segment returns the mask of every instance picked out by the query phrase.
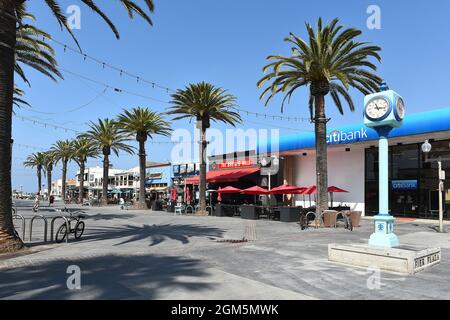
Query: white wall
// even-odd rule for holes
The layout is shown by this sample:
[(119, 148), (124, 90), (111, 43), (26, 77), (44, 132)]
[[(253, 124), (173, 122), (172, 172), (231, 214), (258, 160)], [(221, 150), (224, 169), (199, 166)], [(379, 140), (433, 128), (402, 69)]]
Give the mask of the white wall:
[[(364, 148), (360, 147), (351, 147), (350, 152), (346, 152), (344, 147), (328, 148), (328, 182), (329, 186), (337, 186), (350, 192), (348, 193), (334, 193), (334, 206), (341, 204), (350, 206), (352, 210), (361, 211), (364, 213), (365, 193), (365, 174), (364, 170), (365, 164), (365, 157)], [(296, 164), (294, 173), (295, 185), (300, 186), (307, 186), (316, 185), (315, 168), (315, 150), (306, 150), (307, 156), (300, 155), (295, 157)], [(305, 206), (309, 206), (309, 198), (305, 195), (305, 203), (303, 203), (303, 196), (299, 195), (296, 198), (296, 205)], [(314, 196), (310, 197), (314, 200)]]

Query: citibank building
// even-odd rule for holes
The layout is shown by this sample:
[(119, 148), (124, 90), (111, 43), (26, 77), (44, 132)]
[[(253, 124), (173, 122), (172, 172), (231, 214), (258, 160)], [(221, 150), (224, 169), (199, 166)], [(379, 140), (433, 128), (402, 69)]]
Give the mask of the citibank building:
[[(402, 127), (393, 129), (389, 135), (389, 194), (391, 214), (398, 217), (417, 218), (438, 218), (439, 182), (438, 159), (442, 159), (442, 169), (450, 172), (450, 108), (408, 115), (404, 120)], [(333, 195), (334, 203), (350, 206), (354, 210), (362, 211), (366, 215), (374, 215), (378, 213), (378, 136), (375, 130), (367, 128), (362, 122), (354, 125), (340, 127), (329, 130), (327, 138), (328, 148), (328, 176), (329, 186), (336, 186), (350, 192)], [(283, 170), (278, 174), (285, 181), (292, 185), (305, 186), (315, 185), (315, 134), (311, 132), (280, 137), (278, 148)], [(450, 183), (445, 179), (443, 196), (444, 202), (444, 218), (450, 219)], [(274, 152), (270, 142), (259, 142), (257, 153)], [(296, 197), (296, 205), (308, 206), (310, 201), (300, 195)], [(420, 147), (428, 139), (432, 146), (431, 152), (424, 154)]]

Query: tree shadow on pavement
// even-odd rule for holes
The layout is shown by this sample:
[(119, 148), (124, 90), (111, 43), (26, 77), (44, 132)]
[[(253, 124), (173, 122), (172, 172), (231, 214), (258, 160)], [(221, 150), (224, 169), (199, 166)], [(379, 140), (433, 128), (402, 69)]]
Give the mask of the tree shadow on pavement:
[[(209, 275), (199, 260), (173, 256), (146, 255), (140, 256), (123, 256), (107, 255), (97, 257), (68, 260), (64, 259), (47, 262), (42, 264), (11, 268), (0, 272), (0, 299), (137, 299), (170, 299), (171, 292), (183, 290), (194, 292), (213, 288), (215, 284), (196, 281)], [(81, 271), (81, 290), (69, 290), (67, 284), (74, 283), (67, 280), (73, 273), (67, 273), (67, 269), (71, 264), (79, 267)]]
[(109, 214), (101, 213), (97, 213), (99, 214), (91, 215), (86, 215), (86, 220), (87, 220), (91, 219), (96, 221), (99, 220), (104, 220), (123, 219), (128, 219), (133, 218), (137, 216), (136, 214), (125, 213)]
[(177, 225), (166, 224), (162, 225), (124, 226), (105, 227), (92, 229), (81, 239), (84, 241), (92, 241), (116, 239), (117, 240), (127, 238), (113, 245), (121, 245), (149, 239), (150, 243), (149, 246), (154, 246), (159, 244), (168, 239), (176, 240), (184, 244), (189, 243), (189, 238), (196, 237), (221, 238), (225, 231), (221, 229), (213, 227), (193, 225)]

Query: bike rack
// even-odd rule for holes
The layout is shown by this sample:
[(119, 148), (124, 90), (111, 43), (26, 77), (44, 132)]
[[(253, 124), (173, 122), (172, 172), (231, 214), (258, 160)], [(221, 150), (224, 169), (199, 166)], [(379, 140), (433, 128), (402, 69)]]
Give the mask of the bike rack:
[(186, 206), (184, 211), (186, 215), (187, 213), (188, 215), (188, 210), (190, 207), (191, 211), (190, 213), (193, 214), (195, 213), (193, 206), (189, 205), (187, 206)]
[(32, 236), (33, 224), (35, 220), (36, 219), (38, 218), (43, 220), (44, 222), (44, 242), (47, 242), (47, 235), (48, 225), (48, 221), (46, 217), (42, 215), (35, 215), (30, 221), (29, 239), (30, 243), (32, 240)]
[(16, 219), (21, 219), (22, 221), (22, 240), (25, 241), (25, 237), (26, 233), (25, 232), (26, 224), (25, 217), (24, 219), (23, 215), (19, 214), (14, 214), (13, 216), (13, 220)]
[(64, 216), (55, 216), (51, 221), (51, 232), (50, 230), (51, 236), (50, 241), (53, 242), (54, 238), (54, 224), (57, 219), (61, 219), (65, 220), (66, 227), (67, 233), (66, 239), (66, 243), (68, 243), (69, 233), (70, 235), (70, 229), (69, 220)]

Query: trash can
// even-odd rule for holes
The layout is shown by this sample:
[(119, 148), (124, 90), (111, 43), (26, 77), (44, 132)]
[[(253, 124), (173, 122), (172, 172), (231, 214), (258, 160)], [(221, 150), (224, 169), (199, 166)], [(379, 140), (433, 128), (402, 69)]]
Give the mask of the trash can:
[(334, 210), (325, 210), (323, 213), (324, 227), (336, 227), (336, 223), (337, 217), (338, 212)]
[(350, 217), (352, 224), (353, 227), (360, 227), (360, 224), (362, 212), (360, 211), (351, 211), (350, 213)]

